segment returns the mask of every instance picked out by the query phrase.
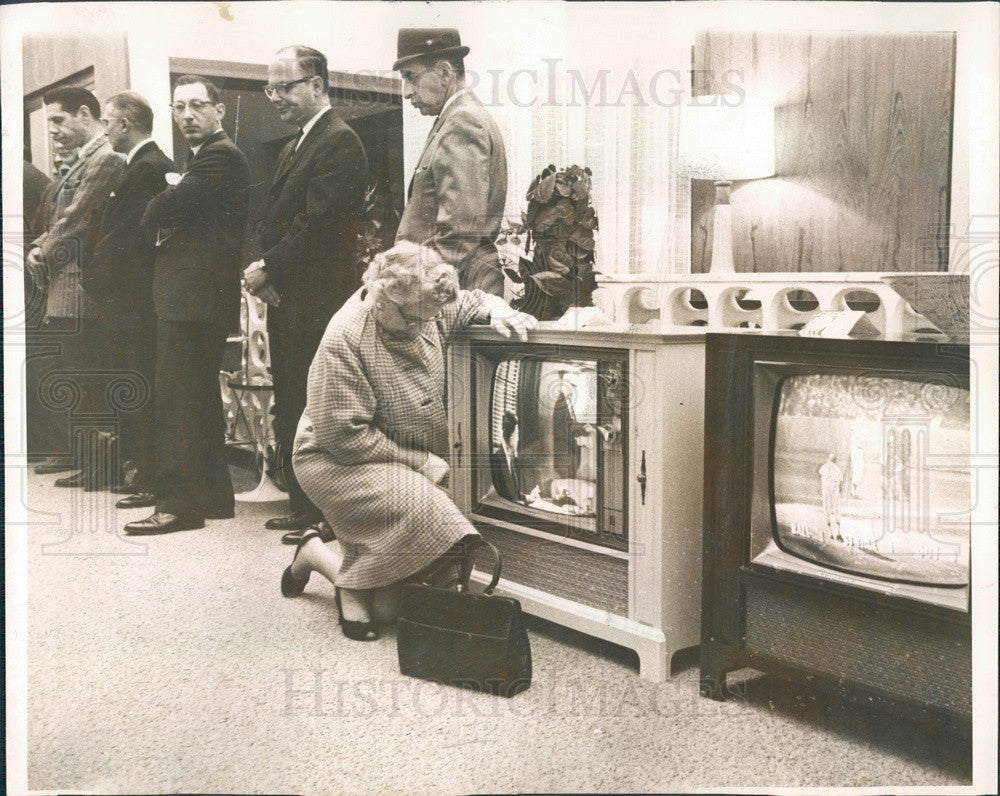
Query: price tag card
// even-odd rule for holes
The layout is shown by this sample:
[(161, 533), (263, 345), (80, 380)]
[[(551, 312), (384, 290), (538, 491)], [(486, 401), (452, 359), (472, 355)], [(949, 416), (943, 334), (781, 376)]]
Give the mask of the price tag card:
[(810, 319), (799, 332), (801, 336), (814, 336), (834, 338), (853, 337), (872, 337), (879, 336), (880, 332), (867, 317), (863, 310), (823, 311)]

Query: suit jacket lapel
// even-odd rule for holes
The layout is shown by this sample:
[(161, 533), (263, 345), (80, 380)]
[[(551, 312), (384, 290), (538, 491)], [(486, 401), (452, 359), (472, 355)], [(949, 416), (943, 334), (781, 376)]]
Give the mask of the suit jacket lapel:
[[(440, 130), (444, 123), (456, 110), (464, 105), (475, 101), (474, 95), (470, 92), (466, 91), (454, 99), (441, 113), (436, 120), (429, 133), (425, 143), (424, 152), (427, 150), (434, 138)], [(423, 160), (423, 152), (420, 159)]]
[(52, 205), (53, 213), (58, 208), (59, 198), (63, 189), (70, 177), (83, 167), (89, 158), (102, 147), (107, 140), (106, 136), (102, 136), (95, 140), (91, 145), (80, 151), (79, 156), (67, 172), (61, 179), (55, 191), (53, 192)]
[(280, 153), (277, 162), (278, 164), (270, 186), (272, 191), (284, 179), (291, 167), (293, 156), (292, 148), (298, 138), (294, 138), (285, 144)]
[(82, 168), (87, 156), (82, 154), (81, 154), (62, 178), (57, 192), (62, 189), (62, 187), (71, 175), (75, 174), (75, 172)]
[(188, 155), (191, 159), (187, 162), (185, 170), (189, 170), (194, 161), (204, 152), (207, 147), (219, 141), (224, 140), (227, 136), (224, 130), (220, 129), (204, 140), (197, 153), (192, 156), (193, 150), (189, 150)]
[(417, 166), (412, 175), (407, 188), (407, 202), (412, 198), (413, 183), (416, 172), (420, 169), (431, 143), (440, 127), (445, 114), (441, 114), (435, 121), (425, 140), (425, 144), (419, 157)]
[(78, 158), (74, 163), (59, 179), (59, 180), (51, 194), (51, 202), (54, 208), (58, 195), (60, 194), (67, 179), (82, 163), (82, 158)]
[(55, 192), (57, 195), (61, 190), (70, 177), (83, 167), (87, 159), (98, 147), (91, 147), (85, 151), (81, 151), (77, 159), (62, 178)]
[[(471, 100), (474, 101), (474, 95), (470, 92), (465, 92), (459, 96), (446, 107), (436, 119), (426, 139), (424, 147), (418, 160), (417, 170), (419, 169), (432, 142), (448, 117), (459, 107)], [(411, 175), (411, 179), (408, 186), (407, 193), (407, 199), (411, 199), (413, 186), (413, 175)]]
[(157, 144), (153, 141), (149, 141), (140, 148), (133, 156), (125, 168), (119, 181), (109, 199), (111, 203), (122, 201), (123, 197), (129, 192), (130, 184), (130, 180), (135, 173), (137, 166), (147, 153), (151, 153), (158, 149)]
[(312, 147), (320, 135), (333, 121), (333, 109), (327, 111), (320, 117), (301, 141), (297, 149), (289, 151), (294, 147), (298, 137), (289, 142), (282, 150), (279, 160), (279, 166), (272, 181), (271, 187), (272, 191), (287, 175), (304, 154), (308, 148)]

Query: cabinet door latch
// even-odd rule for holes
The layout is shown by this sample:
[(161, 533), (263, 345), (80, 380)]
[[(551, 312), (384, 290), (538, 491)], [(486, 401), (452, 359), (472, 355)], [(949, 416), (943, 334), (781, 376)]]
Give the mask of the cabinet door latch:
[(646, 487), (647, 483), (646, 466), (646, 455), (643, 449), (641, 457), (641, 461), (639, 474), (636, 477), (637, 482), (639, 483), (641, 500), (642, 505), (645, 505)]

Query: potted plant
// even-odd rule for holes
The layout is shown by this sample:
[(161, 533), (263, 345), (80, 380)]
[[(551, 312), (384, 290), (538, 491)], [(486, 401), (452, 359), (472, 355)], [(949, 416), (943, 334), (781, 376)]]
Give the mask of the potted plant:
[(513, 302), (513, 306), (542, 320), (557, 320), (571, 307), (592, 307), (592, 295), (597, 286), (594, 268), (595, 231), (598, 227), (598, 219), (591, 202), (591, 170), (576, 165), (560, 170), (550, 165), (532, 180), (526, 195), (529, 207), (522, 214), (522, 225), (509, 225), (502, 229), (498, 242), (501, 252), (512, 243), (518, 244), (524, 234), (524, 254), (515, 259), (508, 254), (505, 272), (514, 282), (523, 285), (523, 294)]

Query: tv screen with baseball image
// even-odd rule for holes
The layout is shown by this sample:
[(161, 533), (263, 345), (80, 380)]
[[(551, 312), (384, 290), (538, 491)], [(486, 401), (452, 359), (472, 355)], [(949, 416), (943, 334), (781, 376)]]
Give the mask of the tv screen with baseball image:
[(976, 490), (974, 430), (986, 407), (977, 406), (968, 345), (899, 338), (864, 340), (752, 333), (707, 335), (701, 672), (702, 694), (718, 699), (728, 695), (727, 675), (746, 667), (787, 679), (944, 731), (971, 734), (972, 692), (972, 586), (976, 576), (971, 565), (972, 507), (985, 496)]
[(771, 535), (756, 560), (794, 569), (797, 561), (850, 576), (855, 584), (867, 584), (873, 588), (897, 588), (917, 599), (960, 608), (967, 605), (970, 561), (970, 397), (968, 385), (954, 379), (917, 378), (908, 373), (836, 372), (758, 363), (757, 385), (772, 384), (766, 391), (772, 414), (765, 433), (769, 455)]

